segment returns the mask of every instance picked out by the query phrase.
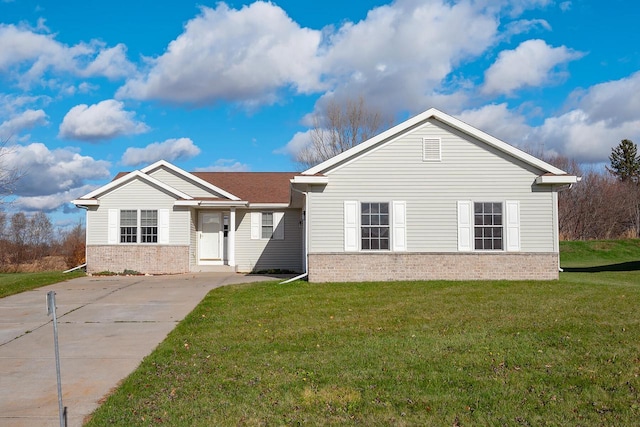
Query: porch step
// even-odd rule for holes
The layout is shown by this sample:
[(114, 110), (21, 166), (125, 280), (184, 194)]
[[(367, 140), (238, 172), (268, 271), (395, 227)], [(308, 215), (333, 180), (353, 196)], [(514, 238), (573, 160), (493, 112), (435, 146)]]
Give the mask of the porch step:
[(191, 267), (191, 272), (236, 272), (236, 267), (227, 265), (196, 265)]

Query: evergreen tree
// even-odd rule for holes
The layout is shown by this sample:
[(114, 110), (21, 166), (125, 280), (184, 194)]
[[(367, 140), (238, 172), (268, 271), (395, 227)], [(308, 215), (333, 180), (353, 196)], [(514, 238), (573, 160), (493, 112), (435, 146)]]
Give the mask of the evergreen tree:
[(612, 153), (609, 157), (611, 163), (611, 167), (607, 167), (607, 170), (616, 176), (621, 182), (632, 182), (637, 183), (640, 176), (640, 155), (639, 157), (636, 144), (629, 140), (624, 138), (619, 145), (612, 149)]

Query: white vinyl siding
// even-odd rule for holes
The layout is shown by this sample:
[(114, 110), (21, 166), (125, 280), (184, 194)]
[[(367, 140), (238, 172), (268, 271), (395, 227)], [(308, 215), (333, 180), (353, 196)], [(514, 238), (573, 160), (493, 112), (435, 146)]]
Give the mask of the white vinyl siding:
[(301, 211), (297, 209), (288, 209), (284, 211), (274, 212), (274, 218), (279, 218), (276, 232), (281, 229), (283, 239), (252, 239), (253, 218), (259, 218), (261, 212), (238, 209), (236, 213), (236, 262), (238, 271), (243, 272), (276, 269), (292, 270), (298, 272), (302, 272), (302, 242), (303, 228), (301, 222)]
[(186, 180), (183, 175), (179, 175), (174, 172), (161, 167), (160, 168), (149, 173), (149, 176), (159, 180), (173, 188), (194, 197), (220, 197), (220, 195), (205, 187), (195, 182)]
[[(457, 203), (462, 200), (519, 201), (520, 250), (528, 252), (552, 252), (554, 248), (553, 221), (553, 194), (551, 188), (535, 185), (534, 180), (542, 172), (443, 124), (436, 121), (419, 127), (393, 141), (327, 173), (329, 184), (324, 187), (312, 187), (308, 195), (309, 253), (332, 253), (345, 251), (344, 201), (401, 200), (406, 201), (406, 250), (413, 252), (455, 252), (459, 251)], [(441, 138), (442, 162), (423, 162), (423, 138)]]
[[(166, 243), (161, 244), (182, 245), (188, 245), (190, 241), (190, 216), (188, 207), (174, 207), (175, 197), (145, 182), (135, 179), (120, 187), (116, 188), (99, 198), (100, 206), (90, 208), (87, 213), (87, 222), (91, 224), (92, 231), (87, 237), (87, 245), (120, 244), (119, 215), (119, 210), (157, 210), (159, 217), (159, 239)], [(163, 223), (163, 218), (168, 221)]]

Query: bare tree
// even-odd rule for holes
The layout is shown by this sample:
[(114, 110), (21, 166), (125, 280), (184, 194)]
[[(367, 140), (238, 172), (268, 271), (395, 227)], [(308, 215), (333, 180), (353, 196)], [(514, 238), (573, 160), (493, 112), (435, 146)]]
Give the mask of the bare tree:
[(53, 226), (48, 216), (43, 212), (37, 212), (30, 217), (28, 227), (28, 244), (31, 250), (31, 258), (35, 260), (36, 259), (41, 258), (49, 254), (48, 250), (54, 242)]
[(311, 132), (311, 143), (296, 156), (296, 162), (306, 168), (314, 166), (347, 150), (372, 137), (391, 125), (393, 121), (391, 117), (384, 114), (380, 111), (366, 105), (364, 98), (362, 96), (357, 99), (348, 99), (343, 103), (333, 100), (329, 101), (322, 110), (315, 113), (313, 117), (313, 128)]
[(81, 221), (79, 222), (73, 228), (64, 233), (61, 243), (61, 252), (65, 257), (65, 262), (69, 268), (80, 265), (86, 262), (85, 253), (86, 237), (86, 230)]
[(0, 142), (0, 205), (2, 205), (5, 197), (14, 193), (16, 183), (22, 175), (18, 169), (10, 167), (7, 163), (7, 158), (11, 151), (9, 147), (9, 139)]

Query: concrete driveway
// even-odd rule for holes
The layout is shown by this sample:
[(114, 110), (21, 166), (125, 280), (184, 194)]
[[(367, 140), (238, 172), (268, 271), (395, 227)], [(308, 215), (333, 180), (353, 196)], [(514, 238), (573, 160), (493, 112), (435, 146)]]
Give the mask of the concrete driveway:
[(83, 277), (0, 299), (0, 426), (59, 426), (56, 372), (52, 321), (46, 310), (46, 293), (53, 290), (56, 294), (63, 403), (68, 409), (68, 426), (81, 426), (83, 419), (97, 408), (100, 400), (134, 369), (201, 300), (212, 289), (223, 285), (275, 279), (267, 276), (245, 276), (233, 273), (199, 273), (195, 274), (160, 276), (101, 277)]

